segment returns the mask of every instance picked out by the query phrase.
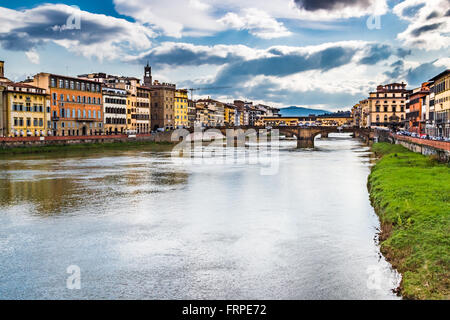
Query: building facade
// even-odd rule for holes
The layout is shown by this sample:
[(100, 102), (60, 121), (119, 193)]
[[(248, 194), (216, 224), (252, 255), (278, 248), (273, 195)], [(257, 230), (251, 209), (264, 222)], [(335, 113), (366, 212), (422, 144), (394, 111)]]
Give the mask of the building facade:
[(159, 83), (158, 81), (154, 81), (153, 85), (150, 88), (152, 89), (151, 96), (152, 103), (151, 110), (151, 120), (153, 129), (163, 128), (167, 130), (174, 129), (175, 125), (174, 118), (174, 113), (175, 109), (174, 106), (176, 86), (174, 84), (164, 83)]
[(189, 99), (188, 102), (188, 126), (192, 128), (195, 127), (196, 121), (197, 112), (196, 111), (196, 103), (193, 101)]
[(406, 107), (407, 111), (406, 116), (406, 129), (410, 132), (421, 134), (425, 134), (426, 120), (426, 110), (422, 107), (426, 106), (426, 97), (430, 94), (429, 82), (424, 82), (421, 87), (412, 90), (408, 95), (406, 103)]
[(26, 81), (30, 84), (46, 90), (50, 95), (51, 103), (51, 130), (53, 135), (62, 136), (95, 135), (103, 134), (104, 130), (103, 125), (103, 99), (102, 95), (101, 84), (95, 81), (58, 75), (46, 73), (39, 73), (31, 80)]
[(175, 109), (174, 115), (175, 119), (174, 118), (176, 128), (185, 128), (189, 127), (188, 111), (188, 91), (185, 89), (179, 89), (175, 91), (175, 99), (174, 103)]
[(106, 134), (122, 134), (126, 133), (127, 127), (127, 92), (126, 90), (104, 87), (102, 90), (103, 94), (104, 122), (104, 129)]
[(378, 127), (396, 129), (404, 126), (403, 122), (405, 121), (406, 111), (406, 96), (407, 92), (405, 83), (392, 83), (390, 84), (382, 85), (378, 86), (376, 91), (369, 94), (369, 125), (372, 129)]
[(439, 136), (449, 138), (450, 136), (450, 69), (448, 69), (441, 73), (430, 80), (433, 83), (430, 88), (433, 96), (431, 98), (430, 104), (433, 104), (434, 112), (434, 116), (435, 136)]
[(136, 111), (136, 106), (137, 100), (136, 95), (134, 95), (129, 92), (127, 92), (127, 133), (130, 134), (137, 134), (136, 123), (136, 115), (135, 117)]
[(48, 129), (50, 125), (50, 98), (45, 89), (21, 83), (15, 83), (12, 82), (0, 84), (1, 98), (0, 110), (1, 112), (0, 136), (8, 137), (45, 136), (49, 135)]
[(143, 86), (137, 86), (136, 105), (136, 111), (132, 116), (134, 116), (136, 121), (136, 130), (138, 134), (142, 134), (149, 133), (151, 130), (151, 89)]
[(236, 108), (234, 105), (230, 104), (224, 104), (224, 125), (227, 126), (231, 126), (229, 127), (235, 126), (235, 120)]

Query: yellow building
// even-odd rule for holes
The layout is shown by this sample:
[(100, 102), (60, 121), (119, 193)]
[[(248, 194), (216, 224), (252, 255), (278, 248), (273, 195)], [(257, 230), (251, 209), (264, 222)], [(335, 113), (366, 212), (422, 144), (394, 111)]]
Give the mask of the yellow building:
[(136, 109), (137, 99), (136, 95), (130, 92), (128, 92), (127, 97), (127, 133), (130, 134), (135, 134), (137, 133), (136, 122)]
[(234, 105), (228, 104), (224, 104), (224, 122), (225, 126), (234, 126), (235, 124), (236, 107)]
[(174, 102), (175, 108), (174, 113), (175, 127), (178, 128), (186, 128), (189, 126), (188, 111), (188, 95), (187, 90), (183, 89), (179, 89), (175, 91), (175, 104)]
[(1, 135), (9, 137), (20, 136), (47, 136), (50, 125), (50, 98), (46, 90), (26, 84), (9, 82), (10, 83), (2, 83), (2, 102), (1, 104), (2, 122), (1, 126), (2, 130)]
[(359, 103), (360, 107), (360, 127), (363, 128), (367, 128), (369, 124), (370, 115), (370, 111), (369, 100), (367, 99), (363, 100), (362, 99)]
[(372, 128), (380, 127), (389, 128), (394, 128), (401, 127), (406, 118), (406, 105), (407, 95), (406, 84), (402, 83), (390, 83), (392, 84), (380, 85), (378, 86), (376, 92), (370, 92), (368, 100), (369, 102), (369, 122), (368, 126)]
[(431, 86), (431, 100), (434, 94), (434, 109), (430, 104), (430, 110), (431, 108), (430, 113), (434, 111), (434, 126), (436, 131), (436, 135), (446, 137), (450, 137), (450, 69), (448, 69), (441, 73), (429, 81), (435, 81)]

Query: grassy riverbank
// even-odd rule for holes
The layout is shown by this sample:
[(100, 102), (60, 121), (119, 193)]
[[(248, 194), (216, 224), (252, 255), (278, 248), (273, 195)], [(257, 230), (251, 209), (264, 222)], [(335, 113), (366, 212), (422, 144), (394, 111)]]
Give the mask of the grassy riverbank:
[(403, 278), (400, 288), (402, 296), (409, 299), (450, 299), (450, 167), (444, 164), (440, 164), (434, 159), (412, 152), (401, 146), (384, 143), (373, 144), (373, 150), (381, 159), (374, 167), (369, 178), (369, 188), (372, 202), (380, 218), (382, 228), (380, 238), (382, 252), (395, 268), (402, 274)]
[(49, 145), (25, 147), (17, 147), (0, 149), (0, 155), (32, 154), (41, 153), (58, 153), (74, 151), (93, 150), (117, 150), (139, 148), (144, 148), (149, 149), (152, 151), (167, 151), (173, 144), (169, 142), (158, 142), (136, 141), (132, 141), (128, 142), (91, 143), (58, 145)]

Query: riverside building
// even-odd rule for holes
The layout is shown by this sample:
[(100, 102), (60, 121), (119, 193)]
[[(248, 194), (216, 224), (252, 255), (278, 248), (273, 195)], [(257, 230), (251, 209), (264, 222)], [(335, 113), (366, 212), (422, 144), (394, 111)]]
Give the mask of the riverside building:
[(46, 90), (41, 88), (21, 83), (0, 83), (0, 117), (1, 121), (0, 126), (0, 136), (7, 137), (46, 136), (49, 134), (48, 129), (50, 122), (50, 101)]
[(104, 124), (105, 134), (125, 134), (127, 127), (127, 90), (110, 88), (106, 87), (102, 89), (103, 95)]
[(376, 92), (370, 92), (368, 100), (369, 102), (369, 127), (374, 128), (378, 127), (385, 128), (390, 128), (392, 129), (402, 127), (405, 120), (406, 112), (405, 106), (407, 97), (406, 96), (407, 92), (405, 83), (392, 83), (390, 84), (382, 85), (378, 86)]
[(47, 73), (39, 73), (32, 79), (26, 81), (27, 83), (46, 90), (50, 95), (51, 121), (51, 130), (53, 135), (62, 136), (95, 135), (102, 134), (104, 130), (103, 125), (103, 106), (101, 84), (95, 81)]
[(174, 101), (175, 109), (174, 115), (175, 117), (175, 127), (178, 128), (185, 128), (189, 127), (188, 110), (188, 93), (186, 89), (179, 89), (175, 91), (175, 103)]
[(433, 96), (429, 106), (433, 105), (434, 113), (434, 119), (435, 135), (450, 138), (450, 69), (448, 69), (429, 80), (433, 82), (431, 86), (431, 91)]
[(151, 89), (143, 86), (138, 86), (137, 88), (136, 107), (136, 111), (134, 115), (136, 122), (136, 131), (141, 134), (145, 133), (149, 133), (151, 130)]

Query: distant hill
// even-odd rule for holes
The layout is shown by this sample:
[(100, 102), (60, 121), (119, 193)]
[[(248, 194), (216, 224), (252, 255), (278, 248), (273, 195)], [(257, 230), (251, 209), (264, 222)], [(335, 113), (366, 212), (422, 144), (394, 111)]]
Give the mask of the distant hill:
[(308, 108), (292, 106), (284, 108), (280, 108), (280, 114), (284, 117), (294, 116), (295, 117), (308, 116), (312, 114), (315, 115), (329, 114), (331, 112), (324, 110)]

